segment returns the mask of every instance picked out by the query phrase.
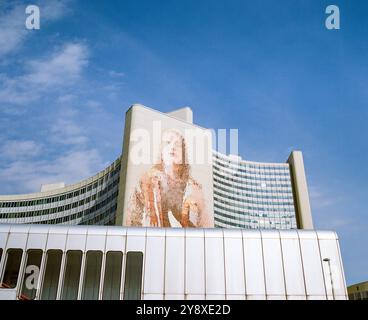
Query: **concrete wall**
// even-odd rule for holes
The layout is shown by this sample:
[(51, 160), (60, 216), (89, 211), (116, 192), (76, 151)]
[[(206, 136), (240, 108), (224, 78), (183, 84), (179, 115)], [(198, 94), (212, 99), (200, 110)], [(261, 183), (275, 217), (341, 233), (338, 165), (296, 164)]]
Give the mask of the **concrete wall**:
[[(212, 167), (212, 136), (210, 131), (191, 124), (191, 110), (186, 108), (170, 114), (161, 113), (141, 105), (134, 105), (127, 111), (124, 139), (119, 196), (116, 224), (127, 226), (155, 226), (148, 221), (154, 210), (154, 215), (159, 216), (161, 211), (159, 198), (171, 197), (168, 202), (178, 203), (180, 212), (182, 204), (187, 200), (195, 204), (190, 209), (190, 216), (194, 216), (198, 210), (198, 217), (194, 217), (191, 221), (198, 220), (198, 226), (194, 222), (194, 226), (213, 227), (213, 190)], [(168, 178), (165, 170), (163, 157), (164, 137), (165, 132), (170, 132), (181, 143), (177, 150), (182, 150), (188, 171), (188, 175), (181, 179), (178, 174), (177, 178)], [(174, 212), (171, 216), (169, 209), (170, 226), (182, 227), (183, 224)], [(179, 197), (175, 193), (173, 185), (186, 184), (183, 195)], [(157, 226), (169, 226), (160, 223), (160, 218)], [(143, 198), (142, 203), (135, 203)], [(170, 179), (174, 181), (170, 186)], [(143, 215), (136, 218), (134, 216)]]
[(309, 195), (302, 153), (301, 151), (293, 151), (290, 155), (287, 162), (290, 164), (291, 175), (293, 184), (294, 201), (296, 208), (296, 213), (298, 225), (298, 228), (303, 229), (313, 229), (313, 223), (309, 199)]

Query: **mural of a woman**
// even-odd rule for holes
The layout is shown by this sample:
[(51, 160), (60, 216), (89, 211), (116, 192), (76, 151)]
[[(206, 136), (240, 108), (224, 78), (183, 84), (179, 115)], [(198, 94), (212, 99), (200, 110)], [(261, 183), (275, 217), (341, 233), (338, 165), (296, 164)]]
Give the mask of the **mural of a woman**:
[(187, 153), (185, 140), (181, 134), (173, 128), (163, 131), (161, 138), (160, 158), (159, 163), (155, 165), (143, 174), (133, 192), (128, 205), (128, 225), (135, 226), (166, 227), (211, 227), (211, 222), (205, 204), (202, 187), (190, 174), (190, 166), (187, 162)]

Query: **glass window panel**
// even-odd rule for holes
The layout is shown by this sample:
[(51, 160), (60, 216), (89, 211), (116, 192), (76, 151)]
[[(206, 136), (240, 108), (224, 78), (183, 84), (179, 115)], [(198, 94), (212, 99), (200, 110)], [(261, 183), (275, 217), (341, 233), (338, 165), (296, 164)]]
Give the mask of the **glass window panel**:
[(15, 288), (17, 284), (19, 272), (22, 256), (23, 250), (19, 249), (10, 249), (7, 253), (7, 258), (5, 270), (2, 283), (1, 286), (3, 288)]
[(62, 257), (62, 250), (49, 250), (47, 253), (46, 262), (46, 266), (42, 289), (41, 298), (43, 300), (56, 300), (57, 296), (58, 283), (59, 281), (61, 267)]
[(142, 277), (143, 261), (143, 252), (127, 252), (126, 269), (125, 277), (124, 296), (124, 300), (140, 300), (141, 298)]
[(41, 264), (42, 256), (43, 253), (42, 250), (29, 250), (27, 255), (27, 259), (26, 266), (23, 278), (22, 290), (21, 292), (20, 299), (25, 300), (34, 300), (36, 295), (38, 284), (39, 273)]
[(80, 277), (82, 257), (82, 252), (77, 250), (72, 250), (67, 252), (66, 265), (64, 278), (62, 298), (64, 300), (76, 300), (78, 297), (78, 290)]
[(120, 298), (121, 277), (122, 269), (122, 262), (123, 256), (122, 252), (114, 252), (112, 251), (107, 253), (106, 258), (106, 262), (104, 279), (103, 296), (103, 300), (119, 300)]
[(83, 286), (83, 294), (82, 296), (84, 300), (98, 300), (99, 294), (100, 279), (101, 275), (102, 257), (102, 252), (98, 251), (87, 251), (85, 271)]

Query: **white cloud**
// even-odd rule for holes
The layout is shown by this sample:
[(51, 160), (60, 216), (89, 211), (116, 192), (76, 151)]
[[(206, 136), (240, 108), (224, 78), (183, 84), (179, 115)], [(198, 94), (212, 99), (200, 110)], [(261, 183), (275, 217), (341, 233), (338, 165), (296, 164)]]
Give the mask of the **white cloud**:
[(52, 141), (62, 144), (69, 145), (82, 145), (87, 143), (88, 139), (83, 133), (80, 127), (75, 124), (72, 120), (64, 119), (59, 119), (56, 124), (52, 126), (51, 130), (52, 136)]
[(123, 72), (113, 71), (115, 70), (111, 70), (108, 72), (109, 76), (116, 78), (124, 77), (125, 74)]
[(41, 17), (46, 19), (48, 21), (54, 21), (59, 19), (65, 16), (70, 10), (70, 2), (72, 1), (64, 0), (66, 1), (58, 0), (48, 0), (44, 1), (41, 1), (40, 6), (40, 11)]
[(35, 192), (39, 191), (41, 184), (57, 182), (62, 181), (68, 184), (80, 181), (93, 175), (103, 168), (105, 164), (103, 163), (97, 150), (93, 149), (70, 151), (53, 159), (28, 161), (22, 160), (13, 161), (0, 172), (0, 179), (2, 182), (0, 193), (29, 192)]
[(76, 96), (72, 94), (65, 94), (58, 97), (58, 102), (63, 104), (72, 102), (72, 101), (76, 99)]
[(0, 12), (0, 56), (5, 55), (17, 49), (25, 38), (27, 34), (27, 30), (26, 30), (24, 25), (25, 19), (24, 6), (19, 5), (13, 8), (5, 10)]
[[(14, 61), (11, 54), (15, 52), (23, 53), (22, 46), (25, 40), (37, 31), (28, 31), (24, 29), (25, 13), (25, 5), (19, 1), (4, 10), (0, 9), (0, 64), (5, 66), (9, 73), (0, 73), (0, 118), (5, 124), (7, 116), (24, 115), (19, 120), (26, 125), (36, 120), (40, 131), (37, 136), (41, 142), (31, 141), (29, 137), (22, 140), (12, 140), (6, 132), (2, 132), (4, 142), (0, 142), (0, 194), (6, 193), (10, 194), (38, 191), (41, 184), (61, 181), (73, 183), (93, 175), (106, 166), (96, 146), (99, 142), (95, 140), (92, 148), (88, 137), (97, 126), (87, 127), (87, 125), (99, 123), (107, 117), (103, 106), (89, 89), (98, 85), (98, 90), (103, 92), (106, 98), (121, 91), (116, 84), (124, 74), (116, 71), (110, 72), (103, 83), (88, 78), (83, 72), (89, 62), (89, 48), (85, 43), (76, 41), (64, 43), (43, 53), (37, 52), (38, 57), (25, 59), (18, 65), (11, 65)], [(64, 16), (68, 9), (65, 1), (35, 0), (34, 4), (40, 4), (41, 14), (41, 33), (47, 22)], [(84, 107), (83, 116), (77, 111)], [(2, 43), (6, 38), (8, 43)], [(6, 21), (14, 23), (8, 25)], [(107, 147), (104, 141), (103, 148)]]
[(45, 59), (32, 60), (26, 64), (28, 72), (17, 77), (12, 78), (0, 73), (0, 103), (15, 105), (30, 105), (30, 103), (36, 101), (46, 90), (55, 89), (59, 90), (63, 87), (72, 86), (81, 76), (82, 70), (88, 63), (88, 50), (87, 46), (81, 43), (67, 43)]
[[(10, 2), (10, 1), (0, 7), (0, 57), (11, 53), (19, 49), (27, 37), (33, 34), (25, 28), (25, 21), (27, 16), (25, 13), (26, 4), (16, 1)], [(41, 29), (43, 21), (54, 21), (63, 17), (67, 12), (69, 7), (68, 5), (69, 1), (49, 0), (45, 0), (37, 2), (40, 8), (41, 22)]]
[(88, 64), (88, 51), (86, 46), (80, 43), (68, 43), (59, 51), (53, 54), (49, 59), (32, 61), (28, 63), (29, 73), (24, 76), (21, 80), (33, 85), (52, 86), (66, 86), (71, 84), (79, 78), (83, 68)]
[(3, 145), (1, 149), (1, 157), (4, 158), (16, 159), (27, 158), (33, 157), (38, 155), (41, 151), (42, 147), (35, 142), (30, 140), (9, 140), (11, 141), (6, 141)]
[(344, 199), (343, 196), (337, 195), (331, 195), (326, 191), (325, 191), (318, 187), (313, 186), (309, 186), (309, 193), (311, 204), (313, 207), (318, 208), (323, 208), (332, 206), (336, 205)]
[(56, 121), (50, 125), (50, 129), (49, 138), (51, 142), (65, 145), (76, 146), (82, 146), (88, 144), (88, 136), (86, 132), (77, 123), (75, 119), (79, 115), (77, 111), (69, 107), (70, 108), (63, 108), (56, 116)]

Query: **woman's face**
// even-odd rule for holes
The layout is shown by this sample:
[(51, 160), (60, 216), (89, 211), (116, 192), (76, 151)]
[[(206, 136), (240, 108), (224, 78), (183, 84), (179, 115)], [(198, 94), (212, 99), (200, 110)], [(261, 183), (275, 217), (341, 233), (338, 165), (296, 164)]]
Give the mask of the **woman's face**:
[(177, 132), (168, 130), (170, 131), (165, 131), (162, 135), (162, 160), (165, 166), (168, 166), (176, 164), (183, 164), (183, 151), (182, 138)]

